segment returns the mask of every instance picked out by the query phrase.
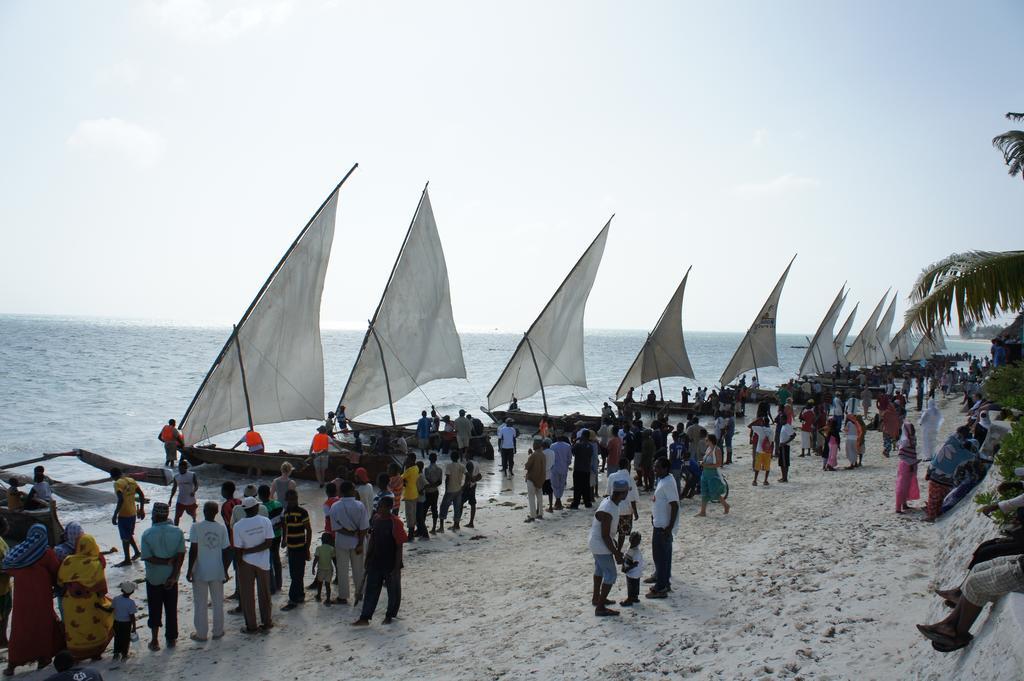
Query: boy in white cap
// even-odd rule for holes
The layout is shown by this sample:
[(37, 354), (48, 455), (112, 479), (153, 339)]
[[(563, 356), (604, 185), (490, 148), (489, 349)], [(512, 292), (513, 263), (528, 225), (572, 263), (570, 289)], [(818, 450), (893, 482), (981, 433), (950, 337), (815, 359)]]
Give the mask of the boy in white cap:
[(128, 659), (132, 633), (135, 629), (137, 606), (131, 596), (136, 589), (136, 583), (126, 580), (120, 584), (121, 595), (112, 599), (112, 606), (114, 621), (114, 642), (113, 661)]

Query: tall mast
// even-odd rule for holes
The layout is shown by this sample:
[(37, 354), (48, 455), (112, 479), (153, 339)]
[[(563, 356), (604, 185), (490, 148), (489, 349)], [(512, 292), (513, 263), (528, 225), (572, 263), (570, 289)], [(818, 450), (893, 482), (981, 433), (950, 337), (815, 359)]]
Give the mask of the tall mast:
[(237, 331), (237, 326), (233, 326), (232, 338), (234, 338), (240, 370), (240, 373), (248, 420), (250, 430), (254, 430), (254, 425), (247, 383), (241, 349)]
[(528, 334), (524, 334), (524, 338), (530, 353), (540, 386), (540, 390), (542, 397), (544, 412), (546, 415), (548, 413), (545, 390), (542, 378), (532, 345), (530, 342)]

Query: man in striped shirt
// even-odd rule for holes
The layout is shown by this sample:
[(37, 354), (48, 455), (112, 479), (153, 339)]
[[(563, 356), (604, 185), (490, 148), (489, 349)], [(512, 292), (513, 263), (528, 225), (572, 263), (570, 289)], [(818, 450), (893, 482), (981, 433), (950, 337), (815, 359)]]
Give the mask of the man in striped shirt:
[(306, 562), (310, 559), (310, 550), (312, 539), (312, 530), (308, 512), (298, 504), (298, 494), (296, 490), (287, 490), (285, 497), (285, 509), (282, 515), (282, 530), (287, 553), (288, 568), (291, 581), (288, 596), (288, 603), (281, 609), (287, 611), (293, 609), (304, 601), (303, 581)]

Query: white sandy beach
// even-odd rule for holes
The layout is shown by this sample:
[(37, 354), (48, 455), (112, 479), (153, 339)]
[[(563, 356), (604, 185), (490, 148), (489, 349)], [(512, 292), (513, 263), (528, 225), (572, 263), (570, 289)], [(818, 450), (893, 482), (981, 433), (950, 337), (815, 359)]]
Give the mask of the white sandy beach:
[[(128, 663), (114, 670), (108, 658), (96, 666), (109, 678), (181, 679), (196, 678), (296, 679), (355, 678), (586, 678), (621, 679), (675, 677), (737, 679), (877, 679), (908, 678), (913, 654), (927, 654), (913, 625), (927, 620), (933, 599), (929, 595), (937, 528), (920, 521), (921, 513), (901, 517), (892, 512), (896, 459), (882, 459), (880, 434), (869, 430), (863, 469), (822, 473), (820, 459), (794, 457), (790, 483), (752, 488), (749, 447), (738, 448), (739, 461), (728, 468), (733, 509), (727, 517), (713, 504), (706, 519), (695, 518), (698, 500), (683, 500), (674, 553), (674, 593), (665, 601), (643, 601), (617, 618), (595, 618), (590, 601), (592, 561), (585, 543), (593, 511), (561, 511), (539, 523), (525, 524), (524, 482), (520, 474), (494, 495), (483, 494), (475, 531), (465, 529), (408, 546), (401, 611), (394, 625), (382, 626), (383, 601), (369, 630), (349, 627), (356, 614), (350, 606), (325, 607), (311, 600), (290, 614), (276, 610), (287, 601), (283, 594), (276, 596), (273, 631), (256, 639), (240, 636), (241, 615), (229, 615), (226, 638), (201, 644), (191, 642), (191, 589), (184, 581), (179, 604), (181, 637), (177, 649), (152, 653), (144, 648), (149, 634), (140, 623), (141, 640)], [(142, 567), (107, 569), (111, 590), (125, 577), (142, 578)], [(650, 565), (649, 497), (640, 506), (645, 555)], [(962, 420), (955, 400), (945, 403), (944, 436)], [(306, 485), (302, 503), (319, 517), (320, 491)], [(112, 526), (102, 523), (97, 530), (104, 547), (116, 545)], [(209, 481), (201, 497), (214, 495), (219, 481)], [(619, 579), (612, 596), (624, 595), (625, 580)]]

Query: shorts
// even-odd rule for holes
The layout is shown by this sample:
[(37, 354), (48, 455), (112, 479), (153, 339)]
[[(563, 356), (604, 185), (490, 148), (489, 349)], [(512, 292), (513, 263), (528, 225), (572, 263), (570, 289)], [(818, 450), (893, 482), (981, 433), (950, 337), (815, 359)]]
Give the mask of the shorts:
[(627, 536), (631, 534), (633, 526), (633, 517), (631, 513), (626, 515), (620, 515), (618, 521), (617, 532), (619, 536)]
[(462, 493), (462, 503), (468, 505), (473, 508), (477, 507), (476, 490), (476, 486), (468, 486), (463, 488)]
[(187, 514), (194, 519), (197, 517), (197, 511), (198, 507), (197, 503), (185, 504), (177, 503), (175, 507), (175, 520), (176, 522), (182, 518), (184, 514)]
[(5, 594), (0, 597), (0, 619), (6, 620), (11, 613), (13, 600), (11, 591)]
[(136, 525), (136, 518), (135, 514), (130, 516), (118, 516), (117, 521), (117, 525), (121, 541), (129, 541), (133, 539)]
[(329, 462), (329, 454), (325, 453), (321, 453), (319, 454), (315, 454), (313, 460), (313, 465), (314, 469), (321, 472), (325, 472), (327, 470)]
[(429, 438), (418, 438), (417, 443), (418, 448), (422, 450), (428, 450), (430, 447), (430, 443)]
[(333, 581), (334, 573), (334, 566), (333, 562), (327, 565), (326, 569), (322, 568), (318, 563), (316, 574), (316, 579), (322, 584), (329, 584)]
[(457, 445), (459, 449), (464, 449), (468, 448), (470, 439), (469, 435), (463, 436), (457, 435), (456, 439)]
[(969, 573), (961, 589), (964, 598), (974, 605), (981, 606), (988, 602), (993, 602), (1001, 596), (1012, 591), (1024, 591), (1024, 572), (1021, 567), (1021, 555), (1010, 555), (997, 557), (988, 562), (976, 564)]
[(546, 479), (542, 487), (542, 493), (546, 495), (553, 495), (553, 488), (550, 479)]
[(772, 457), (771, 453), (765, 452), (760, 452), (755, 455), (755, 461), (754, 470), (759, 471), (766, 471), (770, 470)]
[(594, 575), (601, 578), (603, 584), (608, 585), (614, 584), (617, 577), (617, 572), (615, 560), (611, 554), (593, 554), (595, 567), (594, 570)]

